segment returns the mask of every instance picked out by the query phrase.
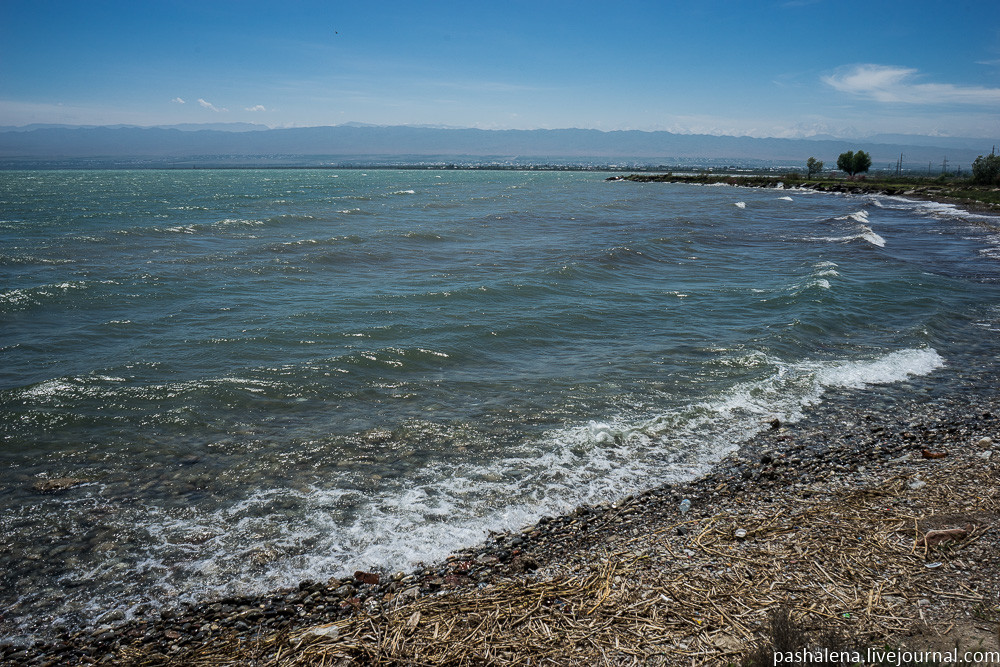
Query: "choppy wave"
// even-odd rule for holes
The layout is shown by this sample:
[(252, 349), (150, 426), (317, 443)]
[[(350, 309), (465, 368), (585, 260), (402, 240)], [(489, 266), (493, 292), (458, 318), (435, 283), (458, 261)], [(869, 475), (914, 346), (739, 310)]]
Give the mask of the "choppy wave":
[[(0, 567), (8, 566), (15, 589), (5, 590), (3, 628), (47, 626), (53, 616), (86, 623), (117, 607), (130, 616), (205, 595), (259, 591), (359, 569), (399, 569), (480, 540), (486, 531), (520, 527), (544, 515), (699, 473), (761, 428), (763, 417), (798, 418), (828, 390), (904, 380), (939, 368), (996, 327), (993, 248), (987, 225), (927, 224), (938, 215), (887, 200), (803, 192), (789, 204), (767, 190), (607, 184), (596, 174), (455, 173), (438, 189), (440, 173), (340, 172), (242, 170), (205, 173), (135, 172), (120, 190), (93, 186), (118, 176), (94, 171), (85, 187), (58, 173), (41, 174), (58, 215), (24, 193), (20, 174), (0, 173), (0, 199), (13, 201), (8, 217), (24, 220), (1, 255), (4, 370), (0, 421), (8, 446), (0, 516)], [(33, 493), (33, 480), (65, 476), (89, 480), (58, 495)], [(167, 192), (162, 199), (137, 201), (137, 183)], [(937, 269), (962, 265), (962, 275)]]
[(71, 280), (62, 282), (0, 291), (0, 311), (10, 311), (43, 306), (54, 302), (73, 301), (73, 292), (80, 292), (88, 290), (100, 285), (116, 285), (118, 281), (108, 280)]
[(939, 219), (950, 219), (988, 222), (993, 224), (1000, 225), (1000, 216), (983, 213), (971, 212), (949, 203), (910, 199), (903, 197), (883, 195), (872, 199), (871, 203), (878, 208), (889, 210), (896, 210), (910, 212), (923, 216)]
[(841, 236), (832, 236), (814, 237), (813, 240), (829, 242), (848, 242), (858, 240), (863, 240), (877, 247), (884, 247), (886, 243), (885, 239), (865, 225), (861, 232), (856, 234)]
[(19, 266), (42, 265), (63, 265), (75, 263), (75, 260), (40, 257), (29, 255), (16, 255), (0, 254), (0, 266)]
[[(109, 545), (109, 554), (128, 560), (128, 570), (122, 570), (113, 558), (63, 575), (70, 592), (85, 582), (115, 584), (114, 593), (68, 593), (64, 613), (75, 607), (95, 616), (119, 608), (129, 617), (164, 604), (219, 595), (256, 592), (365, 569), (396, 570), (433, 560), (485, 538), (488, 531), (516, 530), (546, 514), (561, 512), (579, 504), (606, 501), (660, 482), (674, 482), (692, 477), (763, 428), (766, 416), (794, 422), (830, 388), (859, 388), (902, 380), (938, 369), (945, 362), (934, 349), (915, 347), (864, 360), (808, 361), (788, 363), (761, 353), (747, 357), (754, 366), (771, 368), (765, 377), (651, 416), (627, 415), (555, 429), (491, 462), (457, 455), (411, 473), (406, 481), (361, 473), (336, 484), (314, 484), (296, 488), (262, 488), (214, 510), (140, 503), (139, 507), (103, 503), (119, 542), (138, 550), (122, 553), (120, 544)], [(63, 512), (83, 520), (94, 505), (81, 499), (101, 495), (100, 487), (78, 488), (74, 499), (63, 501)]]
[(824, 236), (812, 237), (812, 240), (828, 242), (836, 242), (841, 243), (859, 240), (863, 240), (877, 247), (885, 247), (886, 239), (872, 229), (868, 212), (863, 209), (846, 215), (833, 218), (832, 220), (839, 221), (848, 221), (856, 223), (855, 233), (833, 236)]

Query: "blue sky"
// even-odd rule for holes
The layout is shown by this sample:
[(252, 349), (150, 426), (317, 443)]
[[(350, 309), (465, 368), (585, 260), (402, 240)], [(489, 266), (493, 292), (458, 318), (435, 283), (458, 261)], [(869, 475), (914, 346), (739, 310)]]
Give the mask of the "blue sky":
[(328, 125), (346, 123), (417, 124), (504, 129), (563, 128), (628, 129), (786, 137), (826, 134), (855, 138), (883, 132), (1000, 138), (1000, 2), (854, 2), (850, 0), (597, 2), (588, 1), (466, 2), (203, 1), (92, 1), (0, 0), (0, 125), (43, 123), (152, 125), (182, 123), (252, 122), (274, 127)]

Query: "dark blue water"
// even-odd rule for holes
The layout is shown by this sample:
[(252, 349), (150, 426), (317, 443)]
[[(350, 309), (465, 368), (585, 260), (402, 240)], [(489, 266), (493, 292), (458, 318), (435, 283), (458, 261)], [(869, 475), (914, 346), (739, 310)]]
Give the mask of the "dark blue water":
[[(795, 419), (828, 390), (896, 383), (996, 354), (1000, 270), (996, 219), (969, 216), (946, 206), (882, 197), (825, 195), (799, 191), (606, 182), (604, 173), (276, 170), (150, 171), (0, 172), (0, 535), (4, 635), (93, 620), (116, 608), (129, 616), (212, 594), (253, 592), (362, 569), (397, 569), (435, 558), (497, 530), (522, 527), (539, 516), (697, 474), (775, 417)], [(58, 493), (39, 493), (35, 485), (58, 477), (80, 482)]]

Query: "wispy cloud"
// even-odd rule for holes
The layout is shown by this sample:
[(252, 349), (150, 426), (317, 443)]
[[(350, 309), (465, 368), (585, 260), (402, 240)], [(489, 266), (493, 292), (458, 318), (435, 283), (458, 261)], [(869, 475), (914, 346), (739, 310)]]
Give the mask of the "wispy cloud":
[(174, 97), (171, 101), (175, 103), (182, 104), (186, 104), (185, 100), (179, 97)]
[(264, 112), (268, 110), (262, 105), (259, 104), (251, 107), (246, 107), (245, 110), (251, 112)]
[(210, 110), (217, 113), (226, 112), (229, 110), (225, 108), (220, 108), (205, 100), (199, 97), (198, 102), (201, 106)]
[(978, 86), (968, 86), (945, 83), (918, 83), (919, 73), (917, 69), (871, 64), (862, 64), (849, 67), (829, 76), (821, 77), (824, 82), (839, 91), (872, 99), (878, 102), (933, 105), (950, 104), (979, 105), (1000, 105), (1000, 88), (989, 88)]

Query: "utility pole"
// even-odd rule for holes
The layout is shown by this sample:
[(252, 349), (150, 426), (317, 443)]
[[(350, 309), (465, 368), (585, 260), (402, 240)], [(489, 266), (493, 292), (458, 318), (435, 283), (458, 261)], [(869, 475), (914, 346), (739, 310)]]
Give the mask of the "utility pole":
[(946, 156), (945, 156), (942, 163), (942, 174), (946, 174), (947, 172), (947, 166), (948, 160)]

